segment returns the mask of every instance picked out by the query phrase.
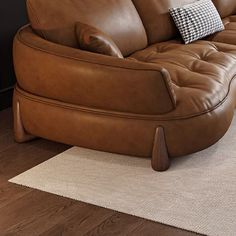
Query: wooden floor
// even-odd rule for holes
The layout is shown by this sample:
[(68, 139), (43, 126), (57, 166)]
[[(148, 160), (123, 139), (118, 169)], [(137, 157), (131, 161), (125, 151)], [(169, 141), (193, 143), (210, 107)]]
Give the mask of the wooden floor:
[(142, 219), (84, 203), (64, 198), (54, 195), (23, 187), (8, 182), (9, 179), (62, 152), (69, 148), (68, 146), (40, 139), (24, 144), (18, 144), (13, 141), (12, 126), (12, 118), (11, 109), (0, 112), (0, 236), (5, 235), (21, 235), (25, 236), (38, 235), (51, 235), (53, 236), (66, 235), (78, 236), (83, 235), (97, 235), (106, 236), (121, 235), (144, 236), (148, 235), (169, 236), (192, 236), (196, 234)]

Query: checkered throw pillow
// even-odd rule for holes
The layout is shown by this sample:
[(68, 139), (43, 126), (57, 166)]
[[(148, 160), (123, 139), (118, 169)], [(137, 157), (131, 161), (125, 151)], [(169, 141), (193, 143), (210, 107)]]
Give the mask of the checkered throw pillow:
[(180, 7), (170, 9), (170, 13), (176, 25), (180, 32), (185, 44), (187, 44), (197, 40), (203, 38), (216, 32), (224, 30), (224, 26), (220, 16), (212, 1), (210, 0), (199, 0), (196, 2)]

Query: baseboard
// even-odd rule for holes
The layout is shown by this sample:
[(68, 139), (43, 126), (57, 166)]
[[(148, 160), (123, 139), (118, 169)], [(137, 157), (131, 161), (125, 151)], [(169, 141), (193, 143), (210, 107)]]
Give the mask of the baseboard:
[(7, 108), (11, 106), (12, 105), (12, 101), (13, 91), (14, 87), (12, 87), (14, 86), (3, 89), (0, 90), (0, 110), (2, 110)]

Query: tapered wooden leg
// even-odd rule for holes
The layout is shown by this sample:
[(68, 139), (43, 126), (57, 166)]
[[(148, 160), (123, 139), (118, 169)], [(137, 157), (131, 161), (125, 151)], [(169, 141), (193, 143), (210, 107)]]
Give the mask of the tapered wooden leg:
[(15, 141), (21, 143), (29, 141), (35, 139), (35, 136), (33, 136), (27, 133), (24, 128), (21, 117), (20, 110), (20, 103), (16, 99), (14, 95), (13, 101), (13, 105), (14, 121), (14, 133)]
[(162, 127), (158, 127), (156, 131), (154, 142), (153, 150), (152, 155), (152, 168), (156, 171), (166, 171), (170, 166), (170, 161), (166, 145), (165, 137), (164, 133), (164, 129)]

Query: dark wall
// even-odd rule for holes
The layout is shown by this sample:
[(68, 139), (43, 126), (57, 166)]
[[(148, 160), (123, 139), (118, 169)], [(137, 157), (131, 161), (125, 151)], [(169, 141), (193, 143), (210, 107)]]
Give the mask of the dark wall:
[(0, 110), (5, 108), (11, 105), (12, 89), (15, 83), (15, 78), (12, 60), (12, 42), (15, 34), (18, 28), (27, 23), (26, 11), (25, 4), (25, 0), (1, 0), (0, 11)]

